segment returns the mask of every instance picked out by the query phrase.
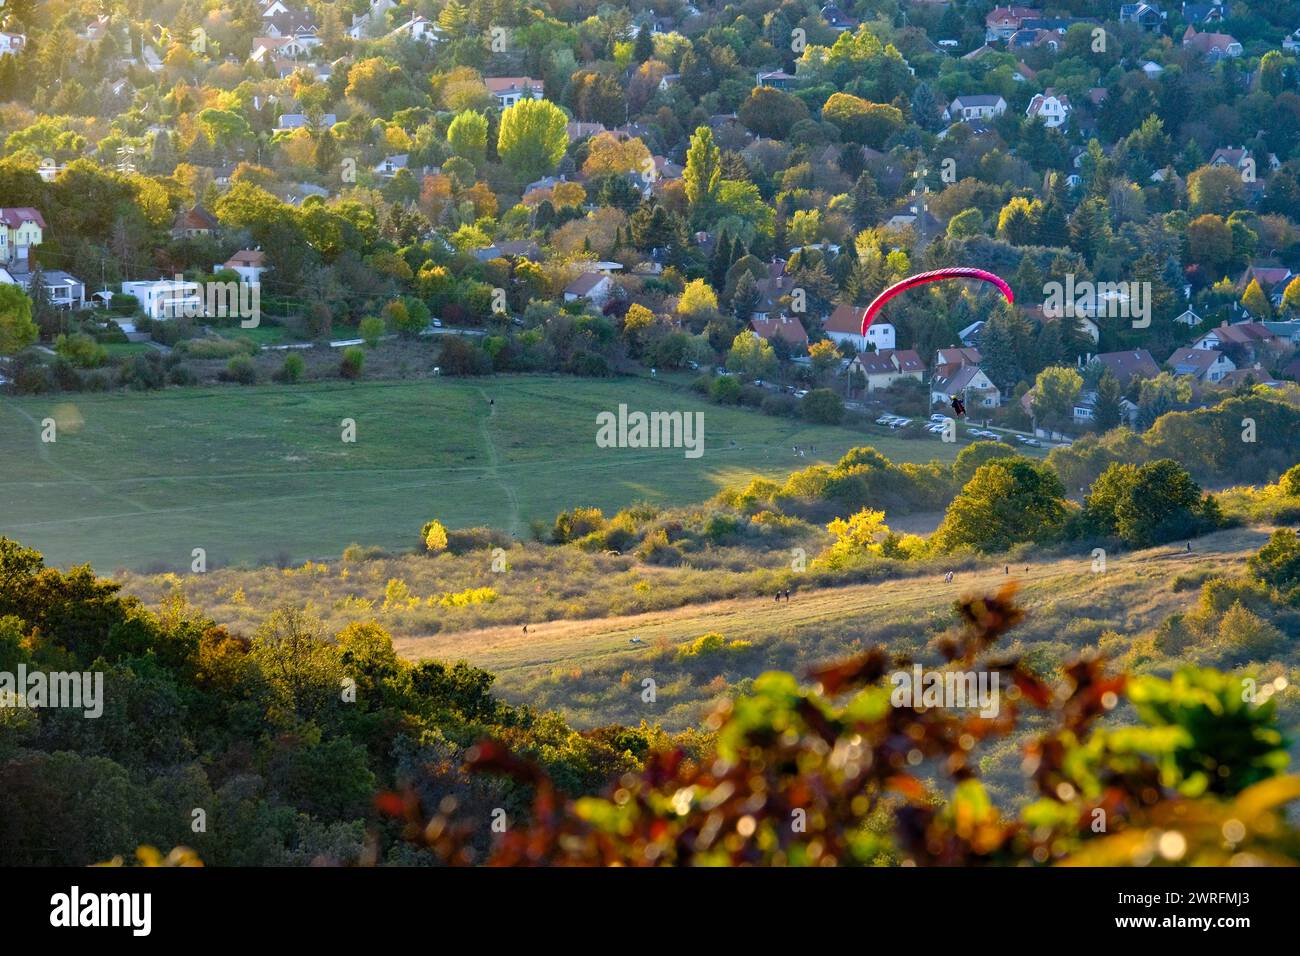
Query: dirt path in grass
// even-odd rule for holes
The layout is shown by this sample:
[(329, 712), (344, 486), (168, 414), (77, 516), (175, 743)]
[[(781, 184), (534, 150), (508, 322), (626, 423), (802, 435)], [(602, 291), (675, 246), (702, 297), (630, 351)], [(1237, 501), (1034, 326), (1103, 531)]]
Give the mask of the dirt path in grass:
[(394, 638), (398, 654), (409, 659), (463, 659), (499, 674), (593, 661), (617, 654), (635, 654), (646, 646), (681, 643), (712, 631), (758, 643), (820, 624), (860, 618), (865, 633), (873, 616), (885, 612), (940, 610), (966, 594), (992, 591), (1010, 579), (1019, 583), (1021, 600), (1031, 612), (1039, 604), (1077, 601), (1079, 615), (1086, 618), (1095, 604), (1088, 595), (1095, 588), (1140, 585), (1145, 592), (1128, 614), (1133, 629), (1147, 628), (1197, 599), (1196, 589), (1174, 592), (1171, 584), (1177, 575), (1201, 572), (1231, 572), (1264, 543), (1270, 528), (1243, 528), (1224, 531), (1195, 540), (1189, 554), (1180, 542), (1134, 553), (1109, 556), (1105, 575), (1093, 574), (1091, 554), (1013, 566), (1007, 574), (1005, 560), (991, 561), (977, 570), (960, 572), (949, 585), (938, 574), (795, 592), (788, 603), (775, 603), (771, 596), (737, 598), (644, 613), (592, 619), (530, 623), (525, 634), (521, 623), (426, 636)]
[(488, 460), (488, 465), (485, 475), (500, 487), (508, 503), (508, 509), (506, 529), (514, 537), (518, 537), (522, 530), (521, 511), (517, 494), (513, 486), (500, 475), (500, 456), (489, 427), (490, 422), (496, 415), (498, 407), (483, 388), (477, 389), (485, 402), (490, 402), (488, 415), (479, 419), (479, 427)]

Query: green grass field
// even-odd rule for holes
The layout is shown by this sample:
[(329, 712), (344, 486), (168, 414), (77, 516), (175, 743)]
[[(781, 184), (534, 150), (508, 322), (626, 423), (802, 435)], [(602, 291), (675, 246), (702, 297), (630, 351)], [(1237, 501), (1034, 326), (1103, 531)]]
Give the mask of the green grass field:
[[(102, 572), (160, 565), (188, 569), (193, 548), (205, 548), (209, 565), (335, 557), (351, 542), (410, 548), (423, 521), (436, 517), (453, 527), (489, 525), (527, 536), (529, 522), (577, 505), (597, 505), (608, 512), (643, 498), (669, 504), (704, 500), (721, 486), (761, 474), (776, 478), (816, 460), (833, 460), (853, 445), (870, 444), (895, 460), (951, 459), (960, 447), (930, 439), (911, 441), (837, 427), (818, 427), (710, 404), (684, 389), (641, 379), (589, 380), (555, 377), (515, 377), (166, 390), (161, 392), (0, 398), (0, 533), (42, 550), (53, 565), (90, 562)], [(679, 449), (600, 449), (595, 444), (597, 412), (615, 409), (621, 401), (632, 409), (704, 411), (705, 453), (692, 461)], [(55, 443), (40, 442), (41, 422), (50, 417), (60, 424)], [(342, 442), (340, 422), (355, 419), (356, 443)], [(816, 456), (794, 457), (791, 447), (816, 445)]]

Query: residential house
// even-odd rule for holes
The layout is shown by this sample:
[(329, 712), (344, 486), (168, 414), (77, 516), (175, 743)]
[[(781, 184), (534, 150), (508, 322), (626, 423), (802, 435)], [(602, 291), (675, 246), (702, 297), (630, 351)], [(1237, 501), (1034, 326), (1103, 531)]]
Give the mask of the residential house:
[(139, 302), (141, 310), (149, 317), (156, 320), (167, 320), (181, 317), (202, 315), (205, 307), (201, 286), (197, 281), (161, 278), (156, 280), (125, 281), (121, 285), (121, 293), (135, 297)]
[(1228, 356), (1215, 349), (1184, 347), (1176, 350), (1169, 358), (1166, 363), (1174, 374), (1180, 376), (1190, 376), (1196, 381), (1206, 383), (1217, 383), (1228, 373), (1237, 367)]
[(1186, 23), (1198, 25), (1220, 23), (1231, 16), (1229, 5), (1220, 0), (1213, 0), (1209, 3), (1191, 3), (1183, 2), (1181, 6), (1182, 18)]
[(1203, 320), (1200, 316), (1191, 309), (1188, 309), (1183, 312), (1174, 318), (1174, 322), (1193, 328), (1201, 324)]
[(1042, 11), (1034, 8), (1015, 6), (1003, 7), (999, 6), (986, 15), (986, 43), (993, 43), (1007, 40), (1020, 29), (1024, 19), (1042, 18)]
[(392, 179), (399, 170), (408, 169), (409, 154), (397, 154), (386, 158), (374, 167), (374, 173), (386, 179)]
[[(1089, 424), (1095, 420), (1098, 392), (1094, 390), (1082, 390), (1073, 404), (1072, 417), (1076, 424)], [(1126, 398), (1121, 398), (1119, 402), (1121, 421), (1132, 427), (1136, 422), (1138, 406)], [(1033, 415), (1033, 390), (1031, 389), (1022, 399), (1022, 406), (1029, 415)], [(1034, 429), (1041, 436), (1050, 435), (1045, 429)]]
[(1037, 94), (1032, 98), (1026, 110), (1026, 116), (1030, 118), (1040, 118), (1048, 128), (1059, 128), (1067, 124), (1073, 108), (1067, 95), (1062, 93), (1058, 94), (1055, 88), (1048, 87), (1043, 93)]
[(0, 264), (18, 265), (23, 268), (30, 268), (32, 261), (32, 251), (42, 243), (46, 225), (39, 210), (31, 207), (2, 207), (0, 211)]
[(1237, 58), (1243, 55), (1243, 45), (1229, 34), (1215, 33), (1198, 33), (1193, 25), (1189, 24), (1183, 37), (1182, 44), (1184, 48), (1194, 49), (1206, 57), (1209, 61), (1214, 62), (1227, 58)]
[[(1217, 148), (1211, 156), (1207, 165), (1218, 167), (1228, 167), (1240, 173), (1243, 181), (1249, 191), (1262, 195), (1264, 185), (1263, 181), (1264, 171), (1259, 166), (1251, 151), (1244, 147)], [(1276, 170), (1282, 165), (1279, 159), (1274, 153), (1269, 153), (1267, 159), (1268, 170)]]
[(751, 318), (749, 325), (756, 335), (765, 341), (770, 341), (775, 338), (782, 339), (790, 345), (807, 347), (809, 339), (805, 328), (798, 317), (779, 316), (762, 318)]
[[(278, 119), (274, 132), (281, 132), (304, 128), (312, 129), (312, 122), (306, 114), (298, 113), (283, 113)], [(320, 116), (319, 128), (333, 127), (337, 122), (337, 116), (333, 113), (326, 113)]]
[(1137, 3), (1128, 3), (1120, 5), (1119, 19), (1121, 23), (1132, 23), (1140, 26), (1148, 32), (1159, 32), (1168, 15), (1157, 6), (1143, 2)]
[(1280, 341), (1286, 347), (1293, 347), (1300, 346), (1300, 320), (1291, 320), (1287, 321), (1267, 321), (1260, 323)]
[(319, 29), (313, 13), (308, 9), (295, 9), (278, 0), (267, 8), (276, 12), (262, 12), (262, 31), (265, 36), (274, 38), (291, 37), (298, 39), (305, 49), (310, 49), (320, 45)]
[(795, 76), (778, 69), (773, 71), (764, 71), (756, 74), (756, 87), (771, 87), (776, 89), (787, 90), (796, 84), (797, 80)]
[(955, 97), (943, 112), (943, 118), (950, 121), (979, 119), (992, 119), (1005, 113), (1008, 105), (1002, 96), (995, 94), (976, 94)]
[(259, 249), (244, 249), (238, 251), (223, 263), (214, 265), (213, 269), (214, 273), (222, 271), (233, 271), (239, 276), (242, 283), (251, 286), (260, 286), (260, 276), (270, 268), (265, 263), (265, 253)]
[(1265, 385), (1276, 388), (1282, 384), (1280, 380), (1267, 372), (1258, 362), (1251, 366), (1236, 369), (1225, 374), (1217, 383), (1218, 387), (1225, 389), (1234, 389), (1242, 386)]
[(1280, 306), (1286, 287), (1296, 276), (1288, 268), (1256, 265), (1251, 263), (1236, 282), (1236, 290), (1242, 294), (1254, 279), (1275, 307)]
[(869, 393), (886, 388), (902, 378), (922, 381), (925, 369), (922, 359), (914, 350), (901, 350), (888, 349), (875, 352), (860, 352), (849, 365), (849, 378), (852, 383), (860, 375), (864, 381), (863, 391)]
[(490, 77), (483, 80), (492, 95), (496, 98), (499, 108), (504, 109), (514, 106), (523, 98), (543, 99), (543, 82), (527, 77)]
[(962, 366), (978, 366), (982, 360), (982, 356), (978, 349), (970, 347), (949, 347), (940, 349), (935, 353), (934, 368), (951, 365)]
[(386, 14), (398, 6), (397, 0), (370, 0), (367, 10), (360, 14), (354, 14), (351, 19), (351, 24), (346, 32), (351, 39), (358, 40), (381, 35), (384, 31), (386, 23)]
[(999, 407), (1001, 403), (1001, 393), (982, 369), (974, 365), (951, 364), (937, 367), (932, 374), (930, 388), (932, 404), (947, 404), (953, 396), (963, 396), (968, 407), (976, 407), (990, 409)]
[(566, 123), (566, 133), (570, 144), (602, 133), (607, 129), (603, 123), (597, 122), (587, 122), (574, 121)]
[(613, 279), (608, 275), (597, 272), (587, 272), (580, 276), (565, 287), (563, 293), (564, 301), (571, 302), (584, 299), (598, 307), (603, 306), (609, 299), (613, 293)]
[(1091, 355), (1080, 361), (1081, 366), (1096, 362), (1111, 373), (1125, 387), (1135, 376), (1139, 379), (1148, 379), (1156, 377), (1160, 372), (1159, 366), (1146, 349), (1136, 349)]
[(856, 30), (860, 21), (845, 15), (835, 3), (828, 3), (821, 8), (820, 12), (823, 19), (832, 29), (839, 33)]
[(16, 269), (11, 273), (0, 268), (0, 282), (18, 285), (26, 289), (30, 296), (33, 283), (39, 274), (47, 301), (54, 307), (60, 309), (84, 309), (86, 305), (85, 286), (83, 282), (67, 272), (59, 270), (49, 270), (31, 271), (25, 268)]
[(861, 328), (865, 307), (850, 305), (838, 305), (823, 324), (823, 332), (838, 345), (849, 341), (858, 352), (865, 352), (872, 348), (878, 351), (895, 348), (896, 340), (896, 329), (892, 324), (885, 322), (873, 322), (864, 336)]
[(182, 209), (177, 215), (173, 223), (171, 234), (174, 239), (199, 237), (212, 235), (218, 231), (219, 225), (215, 217), (201, 206), (197, 205), (186, 209)]
[(26, 45), (26, 35), (0, 31), (0, 56), (9, 55), (17, 55), (22, 52)]
[(540, 246), (532, 240), (511, 240), (474, 250), (473, 255), (480, 261), (486, 262), (498, 258), (524, 258), (534, 261), (540, 261)]
[(1194, 348), (1200, 350), (1221, 350), (1245, 361), (1240, 364), (1263, 359), (1271, 359), (1288, 348), (1289, 343), (1280, 339), (1261, 322), (1246, 322), (1230, 325), (1225, 322), (1220, 326), (1210, 330), (1193, 343)]
[(436, 44), (446, 39), (444, 32), (439, 24), (421, 15), (415, 15), (389, 33), (387, 38), (404, 37), (429, 44)]
[(1148, 60), (1142, 64), (1141, 69), (1148, 78), (1153, 80), (1156, 79), (1165, 72), (1164, 67), (1154, 61)]
[(672, 87), (678, 84), (681, 79), (681, 73), (672, 73), (662, 76), (657, 88), (661, 92), (666, 92)]

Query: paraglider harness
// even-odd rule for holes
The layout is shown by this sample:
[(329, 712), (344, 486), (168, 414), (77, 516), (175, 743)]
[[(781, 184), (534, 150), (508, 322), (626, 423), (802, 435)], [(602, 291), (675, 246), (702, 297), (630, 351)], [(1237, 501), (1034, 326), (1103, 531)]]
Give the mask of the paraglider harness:
[(959, 417), (964, 416), (966, 411), (964, 400), (957, 395), (953, 395), (951, 399), (951, 406), (955, 414)]

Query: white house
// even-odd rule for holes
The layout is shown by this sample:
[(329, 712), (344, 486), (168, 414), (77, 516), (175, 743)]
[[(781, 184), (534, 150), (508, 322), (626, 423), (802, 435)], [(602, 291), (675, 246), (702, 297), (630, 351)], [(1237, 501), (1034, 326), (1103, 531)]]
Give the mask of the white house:
[(499, 107), (503, 110), (515, 105), (523, 98), (543, 99), (543, 85), (541, 81), (526, 77), (490, 77), (483, 80), (490, 93), (497, 99)]
[(613, 291), (613, 281), (609, 275), (596, 272), (588, 272), (580, 276), (568, 285), (564, 290), (564, 301), (569, 302), (585, 299), (598, 307), (604, 305), (610, 297)]
[(1001, 403), (1000, 391), (977, 365), (946, 365), (935, 369), (930, 386), (932, 404), (947, 404), (953, 396), (964, 396), (967, 405), (985, 408), (997, 408)]
[(260, 277), (269, 267), (265, 265), (265, 253), (261, 250), (251, 250), (246, 249), (238, 251), (223, 263), (214, 264), (213, 272), (230, 271), (235, 273), (239, 276), (242, 283), (252, 286), (260, 285)]
[(873, 347), (878, 352), (896, 348), (896, 329), (892, 324), (885, 322), (873, 322), (866, 335), (862, 334), (861, 325), (865, 307), (846, 305), (838, 305), (824, 322), (823, 329), (827, 336), (838, 345), (848, 342), (859, 352), (869, 351)]
[(0, 32), (0, 56), (7, 55), (16, 55), (23, 50), (26, 44), (26, 35), (4, 32)]
[(136, 297), (143, 312), (151, 318), (159, 320), (203, 314), (204, 308), (204, 297), (199, 283), (194, 281), (170, 279), (124, 281), (121, 286), (122, 293)]
[(1201, 324), (1202, 318), (1190, 308), (1183, 312), (1174, 318), (1174, 322), (1185, 325), (1190, 328)]
[(1233, 371), (1236, 367), (1235, 363), (1221, 352), (1213, 349), (1190, 348), (1184, 347), (1176, 350), (1170, 357), (1167, 362), (1174, 374), (1179, 376), (1190, 375), (1199, 382), (1217, 383), (1229, 372)]
[(435, 44), (445, 39), (442, 28), (436, 23), (421, 15), (416, 15), (398, 27), (389, 34), (389, 38), (404, 36), (414, 40), (431, 44)]
[(1005, 113), (1008, 105), (1002, 96), (995, 94), (977, 94), (955, 97), (944, 111), (943, 115), (945, 119), (950, 121), (980, 119), (992, 119)]
[(399, 5), (393, 0), (370, 0), (368, 8), (365, 12), (352, 16), (350, 27), (346, 31), (348, 36), (354, 40), (358, 40), (378, 35), (383, 32), (386, 14)]
[(1054, 88), (1049, 87), (1043, 93), (1037, 94), (1032, 98), (1026, 110), (1026, 116), (1032, 118), (1040, 118), (1048, 128), (1058, 128), (1064, 126), (1068, 121), (1073, 108), (1067, 95), (1063, 94), (1058, 94)]
[(377, 175), (390, 179), (394, 177), (399, 170), (408, 168), (409, 154), (399, 154), (387, 157), (380, 163), (374, 167), (374, 171)]

